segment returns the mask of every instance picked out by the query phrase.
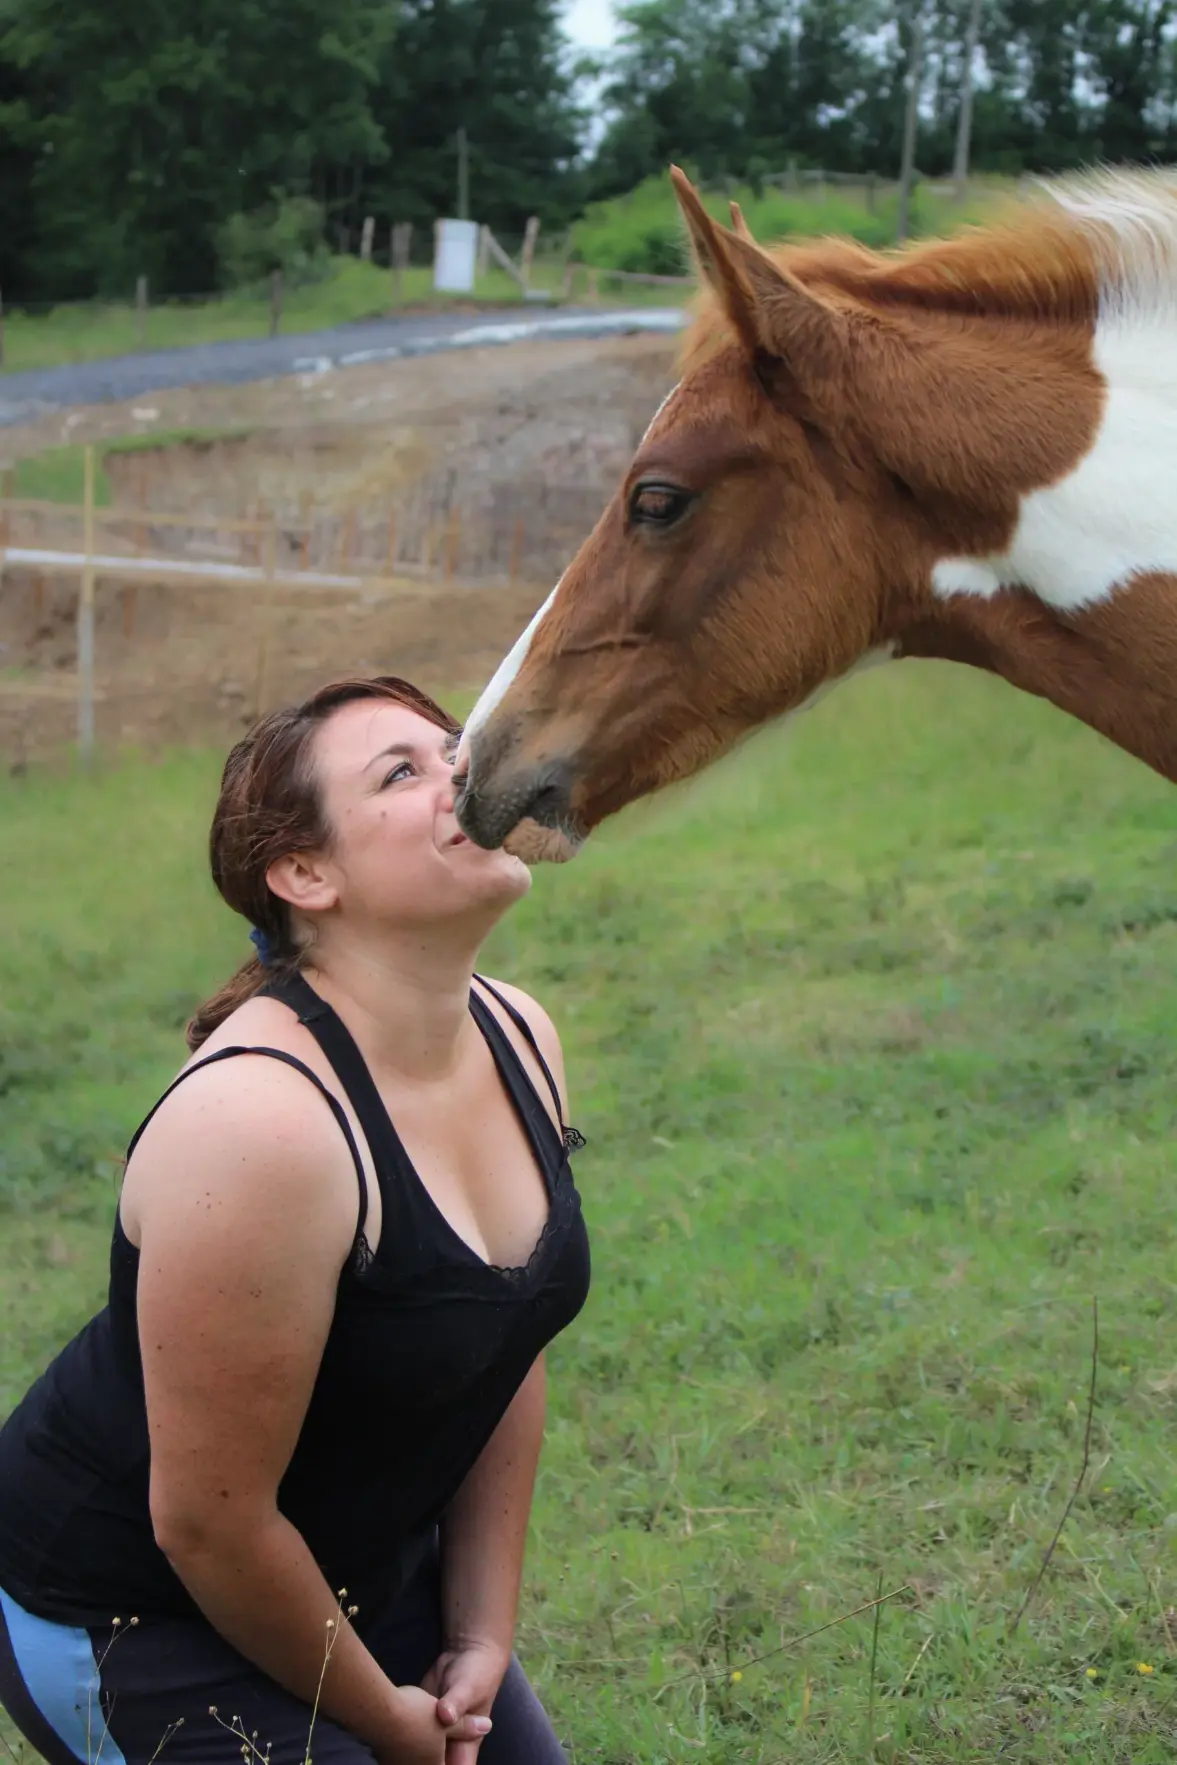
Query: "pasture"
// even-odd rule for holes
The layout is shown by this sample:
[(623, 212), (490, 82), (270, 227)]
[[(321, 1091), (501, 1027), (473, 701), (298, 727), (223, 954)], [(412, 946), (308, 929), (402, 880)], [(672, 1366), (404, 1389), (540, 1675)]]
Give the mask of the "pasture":
[[(589, 1137), (576, 1169), (593, 1234), (596, 1284), (585, 1314), (551, 1354), (551, 1413), (529, 1555), (520, 1647), (577, 1765), (816, 1765), (834, 1761), (1163, 1763), (1177, 1745), (1177, 1374), (1174, 1204), (1177, 803), (1170, 787), (1056, 712), (960, 671), (910, 664), (855, 681), (786, 733), (770, 733), (694, 788), (621, 818), (569, 869), (541, 874), (484, 965), (536, 991), (564, 1032), (575, 1121)], [(180, 752), (80, 779), (35, 771), (0, 783), (0, 1414), (101, 1299), (121, 1145), (180, 1060), (184, 1016), (247, 952), (244, 928), (214, 901), (203, 849), (219, 756)], [(1096, 1295), (1100, 1348), (1090, 1470), (1036, 1598), (1010, 1634), (1082, 1463)], [(878, 1610), (795, 1640), (897, 1587), (907, 1590)]]

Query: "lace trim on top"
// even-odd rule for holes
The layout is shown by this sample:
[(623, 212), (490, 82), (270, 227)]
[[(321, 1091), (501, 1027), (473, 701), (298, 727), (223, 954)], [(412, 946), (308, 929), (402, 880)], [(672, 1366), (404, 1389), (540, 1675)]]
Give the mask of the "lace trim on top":
[(345, 1267), (345, 1272), (358, 1277), (365, 1276), (375, 1262), (375, 1256), (365, 1232), (361, 1229), (357, 1235)]
[(489, 1263), (483, 1264), (486, 1268), (515, 1285), (522, 1285), (530, 1278), (542, 1257), (552, 1236), (561, 1223), (562, 1208), (561, 1199), (558, 1195), (553, 1200), (541, 1232), (526, 1263), (519, 1265), (501, 1265)]

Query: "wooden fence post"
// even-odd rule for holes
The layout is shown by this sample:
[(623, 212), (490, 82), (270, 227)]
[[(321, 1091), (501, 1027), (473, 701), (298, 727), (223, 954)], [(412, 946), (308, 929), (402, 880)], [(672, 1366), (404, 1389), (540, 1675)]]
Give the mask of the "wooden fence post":
[(476, 280), (484, 280), (489, 271), (490, 249), (490, 228), (484, 223), (479, 230), (479, 239), (476, 269)]
[(600, 295), (599, 290), (599, 270), (589, 268), (588, 273), (588, 301), (594, 305), (599, 304)]
[(141, 275), (137, 278), (135, 299), (136, 319), (136, 348), (143, 350), (146, 346), (146, 328), (148, 305), (148, 284), (146, 276)]
[(259, 643), (256, 690), (256, 715), (260, 717), (266, 709), (270, 685), (270, 647), (276, 567), (277, 535), (277, 516), (272, 514), (265, 537), (265, 578), (262, 603), (262, 629)]
[(394, 300), (399, 303), (403, 294), (403, 277), (409, 266), (413, 226), (411, 222), (393, 223), (391, 235), (391, 260)]
[(360, 249), (360, 261), (371, 262), (375, 222), (375, 218), (370, 215), (365, 217), (362, 227)]
[(533, 215), (527, 219), (520, 261), (520, 272), (524, 289), (529, 285), (537, 238), (540, 228), (540, 219)]
[(283, 296), (283, 274), (281, 269), (275, 269), (270, 275), (270, 303), (269, 336), (274, 338), (278, 335), (281, 319)]
[(92, 765), (95, 735), (94, 700), (94, 662), (95, 586), (93, 556), (94, 544), (94, 449), (91, 443), (84, 448), (83, 521), (83, 565), (77, 613), (77, 735), (79, 754), (83, 767)]

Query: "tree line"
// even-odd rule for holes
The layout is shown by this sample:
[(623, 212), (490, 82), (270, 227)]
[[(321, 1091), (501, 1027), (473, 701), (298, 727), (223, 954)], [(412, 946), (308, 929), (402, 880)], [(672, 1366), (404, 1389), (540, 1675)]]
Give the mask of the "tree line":
[[(0, 292), (8, 303), (126, 293), (145, 274), (155, 294), (200, 293), (240, 277), (271, 253), (355, 248), (364, 215), (376, 216), (379, 241), (395, 219), (426, 223), (456, 208), (458, 129), (467, 135), (470, 213), (509, 235), (536, 213), (547, 228), (567, 224), (592, 200), (621, 193), (678, 158), (704, 177), (756, 181), (789, 165), (894, 176), (898, 163), (916, 16), (921, 21), (919, 167), (932, 175), (952, 166), (969, 0), (635, 0), (619, 7), (620, 38), (608, 56), (576, 61), (562, 35), (558, 0), (183, 0), (0, 0)], [(971, 165), (988, 172), (1054, 171), (1084, 162), (1172, 159), (1177, 148), (1177, 0), (980, 0)]]

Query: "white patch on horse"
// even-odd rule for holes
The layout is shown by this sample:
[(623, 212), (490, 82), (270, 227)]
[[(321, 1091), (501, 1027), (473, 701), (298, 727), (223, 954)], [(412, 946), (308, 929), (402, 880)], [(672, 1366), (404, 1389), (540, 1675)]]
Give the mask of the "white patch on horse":
[(650, 438), (661, 417), (665, 413), (681, 387), (681, 382), (674, 385), (662, 400), (650, 421), (644, 434), (640, 445), (644, 445)]
[[(460, 771), (467, 762), (470, 738), (486, 721), (502, 700), (521, 668), (540, 623), (556, 598), (563, 577), (498, 668), (466, 721), (455, 765)], [(660, 403), (643, 437), (643, 442), (649, 438), (654, 428), (680, 388), (680, 383), (673, 386)]]
[(970, 594), (991, 597), (1004, 587), (1021, 586), (1058, 610), (1073, 611), (1104, 601), (1142, 572), (1177, 572), (1177, 177), (1172, 170), (1136, 173), (1104, 173), (1050, 187), (1050, 195), (1089, 238), (1102, 279), (1100, 312), (1092, 354), (1107, 387), (1103, 417), (1092, 448), (1063, 481), (1024, 496), (1014, 537), (1005, 553), (987, 557), (951, 557), (935, 565), (932, 584), (939, 595)]
[(1106, 600), (1119, 588), (1144, 572), (1177, 572), (1177, 312), (1167, 324), (1144, 312), (1100, 321), (1094, 341), (1094, 358), (1107, 383), (1106, 408), (1093, 447), (1060, 483), (1024, 496), (1013, 539), (1004, 554), (981, 558), (949, 558), (935, 565), (932, 584), (939, 595), (962, 593), (991, 597), (1005, 586), (1021, 586), (1059, 610), (1074, 611)]
[(520, 671), (534, 636), (543, 618), (554, 602), (563, 578), (562, 577), (497, 669), (465, 723), (456, 763), (459, 771), (468, 757), (468, 746), (472, 734), (487, 721)]

